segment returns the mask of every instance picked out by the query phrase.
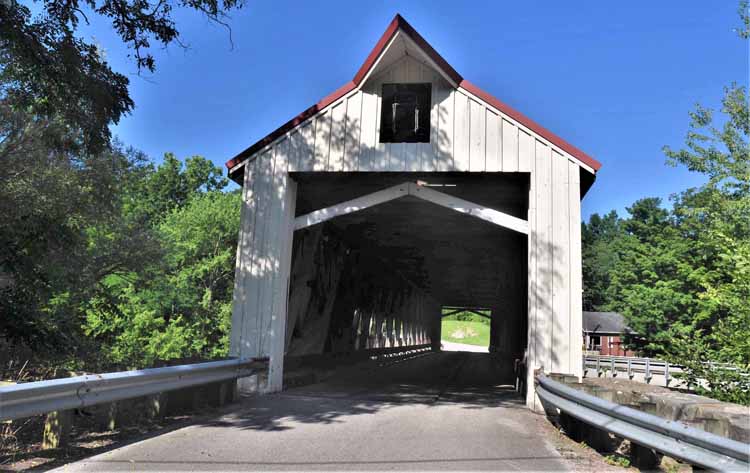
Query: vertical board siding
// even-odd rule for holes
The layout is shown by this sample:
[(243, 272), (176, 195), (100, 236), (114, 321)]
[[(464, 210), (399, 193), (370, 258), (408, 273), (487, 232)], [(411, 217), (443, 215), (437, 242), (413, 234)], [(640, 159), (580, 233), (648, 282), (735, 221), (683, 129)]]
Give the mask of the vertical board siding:
[(299, 164), (301, 151), (302, 141), (301, 131), (298, 129), (291, 132), (288, 137), (289, 145), (289, 153), (288, 172), (295, 172), (299, 170)]
[(326, 170), (331, 171), (342, 171), (343, 167), (346, 126), (345, 122), (346, 118), (346, 101), (342, 101), (332, 108), (331, 119), (331, 127), (330, 150), (328, 165)]
[(315, 135), (314, 130), (314, 122), (310, 121), (301, 126), (300, 131), (301, 139), (298, 158), (299, 159), (298, 170), (301, 171), (312, 171), (313, 167)]
[[(274, 162), (267, 190), (271, 202), (270, 207), (268, 235), (266, 239), (265, 255), (267, 259), (266, 278), (268, 282), (264, 290), (263, 298), (266, 302), (259, 312), (261, 319), (261, 346), (264, 354), (272, 355), (277, 352), (271, 361), (272, 367), (270, 372), (277, 372), (280, 368), (279, 362), (283, 362), (285, 334), (279, 325), (284, 328), (286, 320), (286, 305), (281, 296), (282, 286), (286, 289), (286, 277), (289, 271), (289, 264), (283, 265), (282, 260), (287, 240), (292, 227), (289, 226), (289, 217), (285, 208), (289, 181), (286, 155), (281, 151), (283, 147), (277, 146), (273, 158)], [(278, 344), (281, 348), (281, 361), (278, 356)], [(280, 320), (282, 308), (284, 311), (284, 321)], [(271, 310), (265, 310), (266, 306)]]
[(535, 247), (537, 272), (535, 277), (536, 283), (536, 296), (537, 348), (536, 359), (537, 367), (542, 367), (549, 372), (551, 368), (551, 327), (553, 319), (552, 306), (553, 263), (552, 258), (552, 195), (551, 188), (552, 174), (551, 149), (537, 140), (535, 148), (536, 222), (536, 238)]
[(259, 171), (256, 184), (263, 203), (259, 205), (259, 212), (256, 218), (256, 222), (263, 222), (262, 238), (255, 251), (257, 255), (253, 269), (255, 276), (258, 280), (255, 302), (255, 323), (252, 328), (252, 334), (248, 340), (257, 340), (257, 356), (267, 356), (269, 348), (268, 338), (266, 333), (268, 322), (268, 309), (271, 305), (271, 297), (274, 263), (271, 256), (273, 249), (275, 236), (275, 226), (278, 222), (275, 214), (278, 204), (277, 193), (275, 192), (273, 179), (275, 159), (274, 153), (270, 151), (263, 156), (259, 166)]
[(437, 162), (437, 171), (449, 171), (454, 169), (453, 158), (454, 117), (454, 101), (455, 91), (451, 88), (442, 86), (438, 88), (437, 115), (438, 120), (437, 127), (437, 145), (438, 149)]
[(242, 339), (243, 348), (248, 351), (242, 352), (242, 356), (248, 356), (253, 357), (262, 356), (262, 340), (260, 334), (262, 315), (261, 311), (263, 291), (265, 280), (267, 259), (266, 257), (268, 230), (270, 219), (269, 207), (270, 203), (270, 177), (273, 167), (273, 159), (271, 153), (267, 152), (259, 157), (254, 174), (254, 178), (251, 184), (256, 198), (254, 202), (254, 213), (255, 229), (249, 249), (251, 254), (250, 263), (247, 268), (247, 274), (244, 286), (247, 293), (247, 302), (244, 312), (245, 321), (243, 327)]
[(580, 167), (575, 163), (569, 160), (568, 165), (569, 199), (568, 197), (570, 224), (570, 272), (569, 276), (570, 290), (570, 324), (569, 328), (570, 342), (569, 373), (582, 376), (582, 368), (579, 362), (582, 357), (581, 341), (579, 335), (582, 331), (582, 261), (580, 183)]
[(388, 171), (388, 150), (385, 143), (381, 143), (379, 139), (381, 127), (381, 109), (382, 107), (381, 86), (379, 82), (374, 93), (375, 101), (375, 132), (373, 148), (371, 155), (371, 165), (373, 171)]
[(486, 157), (485, 164), (487, 172), (496, 172), (501, 170), (500, 151), (500, 130), (499, 117), (492, 111), (486, 108)]
[(458, 92), (455, 95), (455, 125), (454, 162), (455, 170), (460, 171), (468, 171), (469, 169), (470, 120), (469, 107), (469, 98), (462, 93)]
[(429, 82), (432, 84), (431, 91), (430, 128), (430, 143), (423, 143), (419, 145), (419, 166), (418, 170), (423, 170), (427, 172), (432, 172), (437, 170), (436, 163), (437, 151), (437, 133), (438, 125), (437, 112), (438, 108), (437, 101), (437, 85), (439, 81), (437, 76), (432, 69), (423, 65), (421, 68), (421, 82)]
[(518, 136), (518, 172), (531, 172), (534, 158), (534, 138), (524, 131), (519, 129)]
[[(538, 258), (537, 245), (537, 190), (534, 153), (534, 143), (532, 143), (531, 172), (528, 188), (528, 208), (527, 215), (529, 226), (529, 234), (527, 240), (527, 336), (527, 374), (526, 385), (531, 386), (534, 382), (534, 371), (538, 365), (538, 338), (540, 334), (538, 329), (537, 290), (538, 285), (537, 280), (537, 262)], [(533, 390), (527, 389), (527, 407), (535, 409), (536, 396)]]
[(359, 171), (374, 171), (373, 161), (373, 157), (376, 140), (379, 138), (376, 135), (377, 131), (376, 127), (377, 123), (376, 117), (377, 109), (377, 96), (371, 91), (363, 92), (362, 98), (361, 117), (361, 144), (359, 158)]
[(502, 172), (518, 172), (518, 128), (512, 123), (504, 119), (502, 121), (502, 143), (503, 147), (502, 158)]
[(331, 137), (331, 111), (323, 112), (315, 118), (315, 131), (314, 160), (313, 171), (325, 171), (327, 166), (330, 151)]
[(567, 159), (553, 151), (553, 155), (551, 159), (553, 176), (552, 182), (553, 260), (553, 290), (552, 297), (553, 313), (552, 336), (552, 358), (551, 369), (556, 373), (568, 367), (570, 346), (569, 328), (570, 324), (570, 296), (569, 279), (570, 257), (570, 225), (569, 208), (568, 169)]
[(361, 121), (362, 105), (362, 92), (358, 92), (347, 99), (346, 114), (344, 118), (345, 124), (344, 158), (342, 171), (356, 171), (358, 168), (358, 159), (360, 152), (361, 129), (360, 125)]
[[(422, 172), (445, 171), (488, 172), (529, 172), (533, 167), (536, 140), (563, 156), (564, 160), (572, 159), (510, 118), (463, 89), (455, 89), (447, 83), (439, 73), (410, 56), (405, 56), (371, 78), (358, 90), (332, 104), (288, 134), (292, 140), (289, 163), (289, 171), (363, 171)], [(432, 87), (432, 106), (430, 112), (430, 143), (379, 143), (383, 83), (393, 82), (416, 83), (430, 83)], [(270, 147), (278, 146), (282, 139)]]
[(484, 106), (478, 102), (470, 99), (470, 120), (469, 124), (470, 128), (470, 142), (469, 165), (469, 170), (473, 172), (482, 172), (486, 170), (485, 152), (486, 150), (486, 142), (485, 138), (486, 134), (486, 110)]
[[(245, 166), (242, 218), (237, 255), (232, 318), (231, 353), (240, 356), (260, 356), (269, 350), (268, 332), (279, 329), (270, 322), (283, 311), (279, 296), (283, 282), (279, 276), (286, 249), (278, 246), (284, 235), (283, 216), (288, 206), (283, 199), (292, 185), (282, 178), (283, 171), (424, 171), (517, 172), (530, 173), (528, 215), (530, 231), (528, 238), (528, 350), (531, 370), (542, 367), (548, 370), (580, 374), (581, 260), (580, 231), (580, 164), (516, 122), (465, 91), (454, 89), (436, 71), (409, 56), (393, 64), (358, 90), (339, 100), (251, 158)], [(382, 83), (394, 81), (432, 83), (432, 97), (430, 143), (379, 144), (380, 111)], [(413, 299), (408, 309), (412, 315), (393, 330), (404, 338), (427, 337), (425, 333), (417, 334), (415, 320), (420, 316), (418, 299)]]
[(235, 265), (236, 265), (233, 295), (232, 322), (232, 329), (230, 339), (230, 352), (234, 357), (244, 353), (244, 348), (241, 344), (244, 324), (247, 319), (245, 312), (248, 302), (248, 292), (247, 281), (252, 259), (252, 247), (255, 229), (255, 214), (256, 196), (253, 191), (254, 175), (257, 164), (257, 159), (248, 163), (244, 168), (244, 175), (242, 193), (241, 218)]

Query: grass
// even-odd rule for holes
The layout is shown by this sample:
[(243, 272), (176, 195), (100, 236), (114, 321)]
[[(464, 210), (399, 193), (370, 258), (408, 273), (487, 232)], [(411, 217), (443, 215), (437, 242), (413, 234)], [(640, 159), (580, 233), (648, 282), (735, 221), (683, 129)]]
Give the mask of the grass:
[(630, 459), (620, 454), (615, 453), (604, 456), (604, 461), (611, 465), (620, 467), (625, 468), (629, 468), (631, 464)]
[(485, 347), (489, 346), (490, 332), (490, 327), (488, 324), (474, 320), (450, 320), (450, 317), (442, 320), (442, 328), (441, 337), (442, 341), (474, 345)]

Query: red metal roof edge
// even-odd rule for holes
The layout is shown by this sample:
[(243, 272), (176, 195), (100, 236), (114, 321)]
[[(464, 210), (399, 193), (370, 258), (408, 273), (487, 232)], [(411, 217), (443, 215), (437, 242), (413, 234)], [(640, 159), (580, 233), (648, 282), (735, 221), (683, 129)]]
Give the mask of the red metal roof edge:
[(490, 94), (484, 91), (468, 81), (464, 80), (460, 83), (460, 87), (475, 95), (552, 143), (590, 167), (597, 171), (601, 168), (602, 164), (591, 156), (534, 121), (512, 107), (502, 102)]
[(400, 14), (396, 15), (352, 80), (281, 126), (225, 163), (226, 167), (230, 170), (230, 178), (232, 178), (231, 169), (280, 137), (284, 134), (311, 117), (324, 108), (356, 88), (366, 76), (396, 32), (401, 29), (453, 80), (461, 87), (485, 101), (538, 134), (597, 171), (601, 168), (601, 163), (579, 149), (511, 107), (475, 86), (462, 77)]

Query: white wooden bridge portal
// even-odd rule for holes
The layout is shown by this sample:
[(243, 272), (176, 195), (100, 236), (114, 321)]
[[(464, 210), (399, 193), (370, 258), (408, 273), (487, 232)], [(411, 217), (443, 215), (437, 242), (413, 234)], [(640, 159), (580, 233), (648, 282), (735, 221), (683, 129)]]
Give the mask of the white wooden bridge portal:
[[(479, 307), (491, 309), (491, 350), (512, 379), (514, 360), (526, 360), (526, 382), (531, 385), (534, 370), (581, 375), (581, 271), (580, 200), (593, 182), (599, 162), (464, 79), (398, 14), (351, 81), (228, 162), (229, 175), (244, 187), (232, 320), (231, 355), (245, 357), (270, 356), (267, 391), (281, 390), (285, 355), (349, 352), (384, 347), (430, 344), (439, 349), (441, 307)], [(528, 390), (527, 405), (535, 408), (533, 390)]]

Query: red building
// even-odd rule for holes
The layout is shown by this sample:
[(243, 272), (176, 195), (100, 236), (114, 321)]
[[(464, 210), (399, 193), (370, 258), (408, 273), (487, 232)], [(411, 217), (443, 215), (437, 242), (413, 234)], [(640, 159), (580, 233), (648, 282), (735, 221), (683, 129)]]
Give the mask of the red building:
[(635, 356), (634, 352), (625, 349), (621, 338), (623, 334), (630, 332), (630, 330), (625, 324), (624, 318), (621, 314), (614, 312), (597, 312), (583, 311), (583, 339), (585, 351), (595, 351), (602, 355), (611, 356)]

